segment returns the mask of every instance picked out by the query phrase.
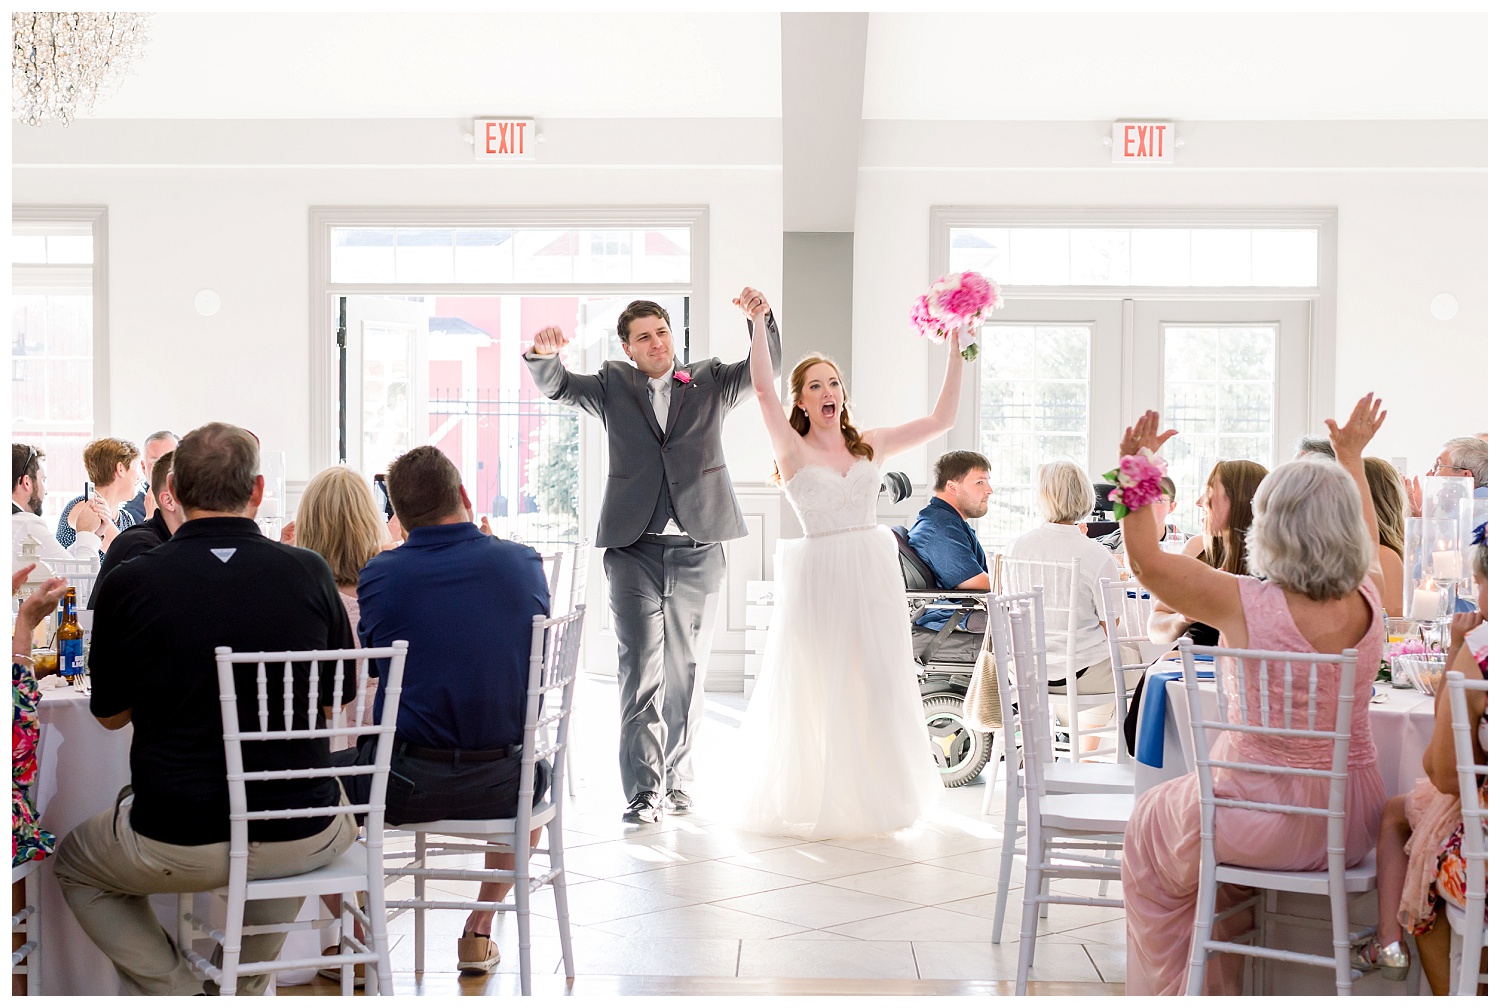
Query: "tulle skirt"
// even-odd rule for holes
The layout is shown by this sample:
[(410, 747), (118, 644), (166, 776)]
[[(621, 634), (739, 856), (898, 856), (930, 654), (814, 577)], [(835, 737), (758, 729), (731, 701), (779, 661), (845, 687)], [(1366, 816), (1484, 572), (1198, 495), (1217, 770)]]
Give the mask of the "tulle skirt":
[(885, 834), (909, 826), (933, 809), (941, 784), (924, 725), (902, 577), (891, 530), (875, 526), (779, 543), (776, 604), (762, 668), (739, 734), (733, 820), (743, 829), (812, 840)]

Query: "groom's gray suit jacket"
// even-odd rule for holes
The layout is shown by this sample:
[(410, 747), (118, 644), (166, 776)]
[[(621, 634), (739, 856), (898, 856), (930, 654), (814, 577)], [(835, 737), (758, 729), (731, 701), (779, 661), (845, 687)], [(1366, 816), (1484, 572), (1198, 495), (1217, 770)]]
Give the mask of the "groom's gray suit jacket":
[[(674, 381), (665, 431), (659, 426), (651, 404), (646, 376), (627, 361), (609, 361), (592, 376), (567, 371), (556, 355), (537, 357), (528, 352), (525, 357), (535, 383), (544, 396), (600, 418), (607, 430), (609, 471), (594, 545), (603, 548), (630, 546), (647, 530), (665, 479), (678, 526), (697, 543), (716, 543), (743, 537), (747, 532), (724, 459), (721, 435), (722, 419), (752, 388), (748, 358), (727, 365), (716, 357), (686, 365), (689, 382)], [(780, 373), (781, 346), (775, 320), (768, 316), (769, 347), (774, 371)]]

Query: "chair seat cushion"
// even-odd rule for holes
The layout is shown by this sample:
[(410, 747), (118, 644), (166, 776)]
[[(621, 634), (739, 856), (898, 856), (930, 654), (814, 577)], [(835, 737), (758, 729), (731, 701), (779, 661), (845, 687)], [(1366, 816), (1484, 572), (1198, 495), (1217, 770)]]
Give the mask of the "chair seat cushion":
[[(1248, 868), (1229, 865), (1218, 865), (1214, 873), (1219, 881), (1257, 888), (1313, 894), (1327, 894), (1329, 890), (1329, 874), (1328, 870), (1303, 872)], [(1371, 853), (1359, 865), (1345, 870), (1345, 891), (1353, 893), (1369, 892), (1375, 888), (1376, 878), (1375, 854)]]
[(1092, 793), (1088, 794), (1054, 794), (1043, 796), (1041, 804), (1042, 826), (1062, 829), (1108, 833), (1123, 833), (1135, 803), (1135, 796), (1130, 794)]
[[(397, 825), (387, 825), (387, 830), (411, 833), (429, 833), (476, 839), (483, 839), (502, 835), (508, 837), (514, 833), (516, 821), (512, 819), (475, 820), (455, 819), (442, 820), (423, 823), (408, 823)], [(535, 827), (547, 824), (555, 816), (557, 809), (555, 802), (549, 801), (532, 808), (531, 825)]]
[(1061, 761), (1045, 765), (1044, 776), (1048, 793), (1105, 793), (1130, 794), (1134, 792), (1135, 778), (1133, 765), (1114, 763), (1076, 763)]

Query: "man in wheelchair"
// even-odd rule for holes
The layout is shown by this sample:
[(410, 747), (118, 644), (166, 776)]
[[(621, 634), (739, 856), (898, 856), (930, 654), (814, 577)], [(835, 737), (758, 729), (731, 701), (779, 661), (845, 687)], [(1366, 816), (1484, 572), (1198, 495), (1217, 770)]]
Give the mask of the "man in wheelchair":
[(951, 606), (930, 605), (913, 622), (913, 655), (924, 667), (933, 661), (972, 663), (977, 656), (984, 629), (983, 594), (991, 589), (986, 556), (970, 521), (984, 516), (988, 509), (990, 464), (984, 455), (970, 451), (952, 451), (941, 456), (934, 465), (933, 496), (919, 514), (907, 536), (908, 545), (930, 572), (933, 580), (928, 589), (955, 589), (973, 594), (949, 598)]
[(925, 719), (945, 786), (956, 787), (974, 780), (988, 761), (991, 736), (968, 729), (960, 720), (962, 700), (982, 644), (985, 622), (984, 595), (991, 588), (985, 553), (968, 520), (986, 515), (990, 493), (988, 460), (977, 452), (955, 451), (943, 455), (934, 466), (934, 495), (908, 531), (902, 527), (894, 528), (911, 613), (913, 657), (921, 669), (920, 677)]

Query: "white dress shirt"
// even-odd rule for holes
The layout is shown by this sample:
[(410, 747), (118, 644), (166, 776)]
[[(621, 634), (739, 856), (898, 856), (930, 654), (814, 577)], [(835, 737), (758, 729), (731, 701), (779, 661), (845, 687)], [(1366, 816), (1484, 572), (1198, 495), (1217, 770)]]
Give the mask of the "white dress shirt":
[(19, 559), (22, 555), (23, 542), (28, 539), (37, 542), (37, 556), (47, 560), (77, 560), (97, 563), (103, 542), (96, 533), (79, 531), (75, 542), (71, 549), (63, 547), (56, 537), (52, 527), (43, 517), (24, 510), (12, 513), (12, 541), (13, 559)]

